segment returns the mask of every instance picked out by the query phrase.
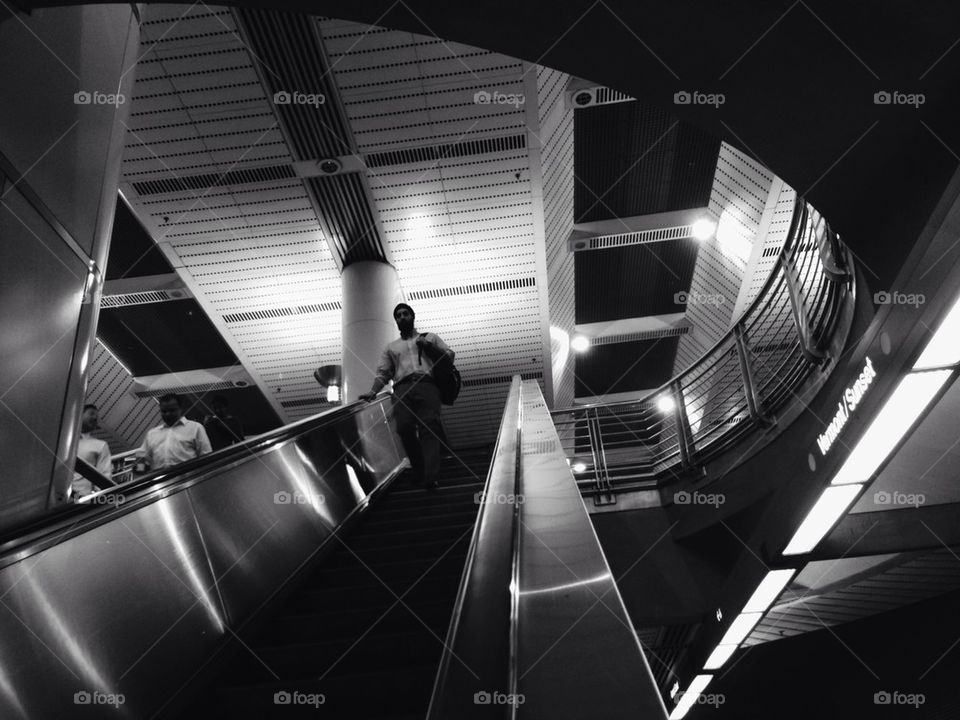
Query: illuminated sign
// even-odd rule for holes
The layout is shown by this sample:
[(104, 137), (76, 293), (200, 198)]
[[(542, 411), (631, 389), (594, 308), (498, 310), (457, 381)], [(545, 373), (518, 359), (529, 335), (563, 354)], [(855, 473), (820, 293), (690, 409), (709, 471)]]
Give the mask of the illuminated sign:
[(817, 442), (822, 454), (825, 456), (829, 451), (853, 412), (866, 394), (876, 376), (876, 372), (869, 357), (867, 357), (864, 368), (851, 386), (845, 389), (842, 398), (838, 403), (838, 409), (832, 420), (823, 433), (818, 437)]

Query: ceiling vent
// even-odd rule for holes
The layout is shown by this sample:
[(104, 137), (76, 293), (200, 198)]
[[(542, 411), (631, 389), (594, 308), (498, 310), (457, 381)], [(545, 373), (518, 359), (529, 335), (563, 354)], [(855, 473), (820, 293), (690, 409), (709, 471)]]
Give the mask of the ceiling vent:
[(219, 391), (256, 386), (253, 379), (242, 366), (227, 366), (223, 367), (185, 371), (158, 375), (144, 376), (133, 378), (132, 393), (141, 398), (158, 397), (169, 393), (184, 394), (200, 394), (213, 391)]

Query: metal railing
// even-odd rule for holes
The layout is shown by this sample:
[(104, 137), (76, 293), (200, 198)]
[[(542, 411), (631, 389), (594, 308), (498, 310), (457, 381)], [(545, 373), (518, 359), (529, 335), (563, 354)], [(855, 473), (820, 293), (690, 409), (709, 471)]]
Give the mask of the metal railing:
[(555, 410), (551, 414), (567, 457), (577, 474), (581, 489), (595, 492), (598, 502), (614, 501), (613, 491), (616, 486), (654, 485), (664, 476), (697, 467), (754, 428), (772, 426), (775, 416), (813, 372), (824, 364), (837, 323), (848, 300), (852, 274), (849, 254), (821, 215), (801, 198), (797, 198), (790, 228), (777, 264), (758, 295), (725, 336), (686, 370), (638, 401), (590, 404)]

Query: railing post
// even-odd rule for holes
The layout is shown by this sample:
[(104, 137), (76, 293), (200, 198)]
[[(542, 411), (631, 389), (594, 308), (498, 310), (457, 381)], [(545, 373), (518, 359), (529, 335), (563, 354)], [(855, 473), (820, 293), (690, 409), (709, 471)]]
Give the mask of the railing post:
[(788, 244), (780, 259), (780, 266), (783, 273), (794, 320), (803, 353), (813, 363), (818, 364), (825, 359), (826, 354), (812, 338), (812, 329), (795, 265), (794, 256), (802, 244), (806, 229), (807, 219), (807, 211), (805, 201), (798, 197), (797, 203), (787, 240)]
[(675, 418), (679, 449), (681, 458), (681, 464), (683, 468), (693, 467), (693, 458), (695, 450), (686, 410), (682, 389), (679, 381), (675, 381), (671, 386), (675, 407)]
[(753, 376), (752, 367), (749, 359), (746, 332), (742, 324), (738, 323), (734, 328), (735, 345), (739, 361), (749, 415), (754, 422), (768, 428), (772, 423), (762, 411), (762, 401), (759, 397), (757, 387)]

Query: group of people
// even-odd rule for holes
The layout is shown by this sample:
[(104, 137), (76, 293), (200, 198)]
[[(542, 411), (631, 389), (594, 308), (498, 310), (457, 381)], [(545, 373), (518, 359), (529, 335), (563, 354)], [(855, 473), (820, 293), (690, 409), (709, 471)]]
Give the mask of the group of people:
[[(398, 432), (410, 462), (415, 481), (424, 483), (428, 489), (437, 489), (439, 482), (441, 440), (444, 436), (441, 414), (441, 394), (433, 376), (434, 365), (445, 359), (452, 363), (456, 354), (435, 333), (419, 333), (415, 327), (415, 313), (407, 303), (400, 303), (394, 308), (393, 316), (401, 337), (389, 343), (381, 355), (371, 390), (359, 398), (371, 402), (392, 380), (393, 386), (393, 410)], [(229, 413), (226, 399), (219, 395), (211, 401), (213, 412), (203, 424), (184, 418), (180, 396), (169, 394), (160, 398), (159, 404), (162, 423), (150, 429), (137, 453), (146, 470), (157, 470), (187, 461), (242, 440), (243, 432), (240, 422)], [(78, 456), (108, 478), (112, 472), (108, 444), (90, 435), (97, 426), (97, 407), (88, 404), (84, 409)], [(73, 497), (78, 498), (94, 491), (91, 482), (80, 477), (73, 483)]]
[[(184, 418), (181, 397), (171, 393), (160, 398), (159, 406), (162, 423), (148, 430), (143, 442), (136, 452), (138, 467), (142, 465), (142, 471), (163, 469), (201, 456), (243, 440), (244, 436), (241, 422), (229, 412), (228, 401), (222, 396), (216, 396), (211, 400), (212, 413), (201, 423)], [(84, 406), (81, 423), (81, 433), (77, 456), (109, 480), (112, 474), (112, 462), (108, 444), (92, 435), (98, 424), (98, 407), (92, 403)], [(71, 489), (71, 498), (76, 500), (95, 491), (92, 482), (78, 474), (74, 478)]]

